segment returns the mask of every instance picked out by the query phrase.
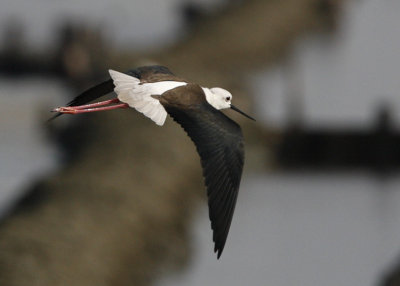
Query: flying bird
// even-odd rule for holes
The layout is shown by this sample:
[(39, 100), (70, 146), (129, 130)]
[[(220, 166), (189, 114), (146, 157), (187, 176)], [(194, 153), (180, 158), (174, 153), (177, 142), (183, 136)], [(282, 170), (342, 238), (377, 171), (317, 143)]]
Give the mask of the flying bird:
[[(230, 227), (237, 199), (244, 162), (243, 136), (239, 125), (224, 114), (219, 110), (230, 108), (253, 120), (255, 120), (231, 104), (232, 94), (228, 91), (219, 87), (207, 88), (187, 81), (174, 75), (169, 69), (163, 66), (145, 66), (123, 73), (112, 70), (108, 70), (111, 78), (85, 91), (63, 107), (56, 108), (52, 111), (58, 113), (50, 119), (53, 119), (63, 114), (75, 114), (132, 107), (162, 127), (168, 114), (183, 128), (194, 143), (200, 156), (208, 196), (209, 216), (213, 233), (214, 251), (219, 259), (224, 248)], [(89, 102), (114, 91), (117, 96), (109, 100), (93, 103)]]

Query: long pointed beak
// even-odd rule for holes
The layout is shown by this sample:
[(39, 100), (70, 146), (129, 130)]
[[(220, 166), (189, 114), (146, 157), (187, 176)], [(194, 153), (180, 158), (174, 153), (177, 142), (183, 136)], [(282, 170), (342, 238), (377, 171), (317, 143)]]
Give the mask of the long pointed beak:
[(255, 119), (250, 116), (246, 114), (242, 111), (233, 105), (231, 103), (231, 109), (232, 109), (246, 117), (252, 120), (256, 121)]

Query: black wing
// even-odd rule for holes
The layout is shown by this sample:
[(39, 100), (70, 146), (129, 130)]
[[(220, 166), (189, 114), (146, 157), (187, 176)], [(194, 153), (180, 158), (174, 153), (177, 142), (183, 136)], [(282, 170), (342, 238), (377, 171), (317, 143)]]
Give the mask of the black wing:
[[(65, 106), (77, 106), (86, 104), (107, 94), (113, 92), (115, 86), (114, 86), (112, 78), (107, 80), (88, 89), (76, 97)], [(153, 65), (155, 66), (147, 66), (139, 67), (135, 69), (127, 71), (127, 74), (140, 79), (143, 74), (153, 73), (154, 74), (164, 74), (173, 75), (171, 71), (167, 67), (161, 66)], [(48, 120), (50, 121), (56, 118), (63, 113), (57, 113)]]
[(175, 121), (181, 125), (195, 144), (200, 157), (207, 188), (209, 211), (209, 215), (213, 232), (213, 240), (215, 244), (214, 250), (217, 254), (219, 258), (224, 248), (231, 223), (237, 198), (242, 172), (244, 161), (243, 136), (239, 125), (219, 111), (207, 103), (203, 103), (194, 108), (186, 109), (165, 106), (167, 111)]
[(142, 75), (153, 74), (159, 74), (174, 75), (167, 67), (158, 65), (154, 65), (150, 66), (144, 66), (136, 68), (137, 69), (130, 70), (126, 73), (139, 79), (143, 78), (142, 77)]

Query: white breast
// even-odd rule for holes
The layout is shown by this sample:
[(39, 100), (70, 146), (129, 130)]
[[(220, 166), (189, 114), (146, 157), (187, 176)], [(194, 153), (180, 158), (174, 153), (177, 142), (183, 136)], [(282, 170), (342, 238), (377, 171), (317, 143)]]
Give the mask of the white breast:
[(134, 77), (112, 70), (108, 70), (113, 80), (115, 86), (114, 90), (117, 94), (119, 100), (127, 104), (151, 119), (158, 125), (163, 125), (167, 116), (167, 113), (164, 108), (157, 99), (150, 96), (153, 95), (161, 95), (168, 90), (188, 84), (186, 82), (166, 81), (151, 83), (146, 83), (140, 84), (140, 80)]

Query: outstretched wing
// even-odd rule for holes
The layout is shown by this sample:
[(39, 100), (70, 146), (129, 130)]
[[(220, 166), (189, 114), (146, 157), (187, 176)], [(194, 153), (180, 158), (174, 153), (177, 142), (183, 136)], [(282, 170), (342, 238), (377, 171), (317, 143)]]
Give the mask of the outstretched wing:
[(215, 244), (214, 250), (217, 254), (219, 258), (224, 248), (234, 212), (236, 202), (243, 168), (244, 159), (243, 136), (239, 125), (219, 111), (214, 108), (205, 101), (183, 108), (177, 106), (165, 104), (166, 110), (175, 121), (181, 125), (195, 144), (200, 157), (207, 190), (209, 210), (209, 215), (213, 232), (213, 240)]
[[(108, 79), (110, 80), (105, 81), (90, 88), (83, 92), (72, 100), (65, 106), (77, 106), (86, 104), (105, 95), (114, 91), (114, 84), (112, 79)], [(127, 71), (127, 74), (136, 78), (140, 79), (143, 77), (145, 78), (153, 76), (157, 74), (162, 74), (166, 77), (173, 76), (172, 72), (167, 68), (163, 66), (153, 65), (155, 66), (147, 66), (139, 67), (135, 69)], [(54, 119), (63, 114), (64, 113), (57, 113), (48, 120), (50, 121)]]

